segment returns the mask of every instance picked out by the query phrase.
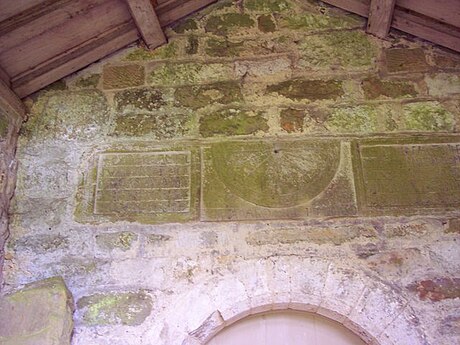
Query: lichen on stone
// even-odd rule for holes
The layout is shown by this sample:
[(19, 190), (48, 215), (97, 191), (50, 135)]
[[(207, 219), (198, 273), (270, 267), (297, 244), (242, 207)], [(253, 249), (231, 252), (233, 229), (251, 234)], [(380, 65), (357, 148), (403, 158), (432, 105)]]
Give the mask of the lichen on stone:
[(255, 23), (251, 16), (247, 14), (235, 13), (226, 13), (226, 14), (210, 16), (207, 21), (205, 25), (205, 31), (217, 35), (223, 36), (227, 35), (231, 31), (234, 35), (234, 30), (238, 28), (249, 28), (253, 27)]
[(359, 31), (336, 31), (327, 34), (308, 36), (301, 41), (299, 48), (301, 55), (300, 66), (314, 68), (316, 67), (328, 69), (340, 67), (341, 68), (370, 68), (377, 55), (377, 46), (372, 42), (370, 37), (363, 32)]
[(198, 25), (196, 20), (191, 18), (184, 21), (179, 22), (175, 25), (174, 25), (172, 29), (177, 33), (183, 34), (184, 33), (188, 31), (198, 30)]
[(114, 98), (117, 110), (122, 111), (130, 111), (143, 110), (152, 111), (160, 108), (166, 104), (166, 101), (164, 100), (163, 93), (157, 89), (144, 88), (140, 89), (131, 89), (120, 91), (116, 93)]
[(91, 75), (84, 77), (79, 78), (75, 83), (75, 86), (79, 88), (96, 88), (99, 82), (101, 76), (99, 75), (101, 74), (91, 74)]
[(149, 79), (149, 83), (153, 85), (174, 85), (172, 86), (187, 84), (210, 83), (232, 78), (233, 68), (231, 64), (215, 63), (204, 64), (191, 62), (193, 63), (171, 63), (160, 66), (154, 69), (150, 75)]
[(335, 108), (325, 123), (326, 127), (330, 130), (340, 132), (362, 132), (367, 133), (378, 132), (381, 127), (379, 124), (379, 114), (376, 108), (372, 106), (365, 106), (345, 107)]
[(284, 81), (278, 84), (271, 85), (267, 87), (267, 92), (272, 93), (277, 93), (287, 98), (294, 100), (308, 100), (312, 101), (328, 99), (336, 99), (340, 97), (344, 94), (341, 81), (333, 80), (314, 80), (294, 79), (292, 80)]
[(243, 98), (240, 86), (236, 81), (230, 81), (226, 82), (220, 82), (207, 85), (197, 86), (184, 86), (177, 88), (174, 94), (177, 105), (194, 109), (198, 109), (209, 105), (213, 103), (224, 104), (228, 104), (242, 101)]
[(267, 132), (268, 128), (267, 119), (264, 118), (262, 113), (230, 108), (214, 112), (208, 115), (204, 115), (200, 120), (200, 134), (204, 137), (209, 137), (217, 135), (225, 135), (229, 136), (254, 134), (260, 131), (263, 132)]
[(420, 102), (416, 103), (412, 103), (408, 104), (403, 107), (403, 116), (404, 128), (408, 130), (431, 131), (452, 131), (455, 124), (454, 116), (438, 102)]
[(252, 11), (271, 12), (280, 12), (285, 11), (291, 8), (290, 2), (283, 0), (246, 0), (244, 3), (245, 8)]
[(350, 16), (334, 16), (322, 14), (310, 13), (303, 13), (305, 14), (291, 15), (286, 15), (286, 17), (281, 20), (281, 25), (290, 29), (310, 31), (316, 31), (334, 29), (344, 29), (355, 28), (361, 26), (361, 22), (355, 18)]
[(119, 249), (123, 251), (129, 250), (138, 237), (137, 234), (127, 231), (112, 233), (103, 233), (96, 235), (96, 242), (99, 247), (108, 250)]
[(150, 315), (153, 303), (151, 297), (143, 291), (137, 292), (119, 292), (95, 294), (83, 297), (77, 302), (77, 307), (83, 312), (83, 322), (90, 326), (102, 326), (115, 325), (136, 326), (142, 324), (146, 318)]
[(170, 59), (176, 57), (178, 52), (178, 45), (175, 40), (171, 42), (154, 50), (149, 50), (145, 48), (141, 47), (134, 50), (129, 53), (123, 60), (130, 61), (144, 61), (149, 60)]

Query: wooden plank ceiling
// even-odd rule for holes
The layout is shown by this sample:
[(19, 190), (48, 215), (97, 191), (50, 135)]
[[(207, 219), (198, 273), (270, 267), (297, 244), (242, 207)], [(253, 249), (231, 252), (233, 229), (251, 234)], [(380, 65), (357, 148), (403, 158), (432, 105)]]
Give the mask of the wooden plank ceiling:
[(18, 96), (22, 98), (96, 61), (105, 56), (142, 38), (148, 47), (152, 49), (166, 42), (162, 28), (195, 11), (216, 1), (217, 0), (0, 0), (0, 78), (5, 86), (10, 87)]
[[(166, 42), (162, 28), (218, 0), (0, 0), (0, 88), (5, 92), (13, 91), (22, 98), (40, 89), (141, 38), (148, 47), (152, 49)], [(391, 27), (398, 29), (460, 52), (460, 0), (322, 0), (325, 2), (369, 18), (367, 31), (384, 39)]]

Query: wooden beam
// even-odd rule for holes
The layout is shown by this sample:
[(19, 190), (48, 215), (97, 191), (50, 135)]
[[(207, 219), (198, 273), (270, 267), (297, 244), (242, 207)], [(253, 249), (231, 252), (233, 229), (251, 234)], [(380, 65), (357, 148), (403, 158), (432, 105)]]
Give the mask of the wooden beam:
[(132, 21), (119, 27), (111, 30), (92, 39), (87, 42), (72, 49), (49, 61), (38, 66), (32, 70), (22, 74), (12, 80), (12, 89), (22, 98), (29, 95), (54, 82), (74, 72), (79, 70), (100, 59), (136, 41), (139, 37), (138, 31)]
[(144, 41), (149, 49), (153, 49), (163, 44), (167, 41), (161, 26), (159, 20), (151, 3), (150, 0), (126, 0), (128, 4), (131, 14)]
[(395, 28), (405, 32), (419, 37), (451, 49), (460, 53), (460, 28), (446, 25), (440, 22), (432, 21), (424, 17), (417, 16), (398, 9), (396, 7), (392, 26)]
[[(414, 12), (402, 9), (397, 4), (394, 13), (393, 20), (391, 26), (397, 29), (459, 52), (460, 52), (460, 28), (452, 25), (445, 24), (432, 18), (422, 15), (418, 15)], [(366, 17), (369, 15), (369, 6), (359, 0), (322, 0), (325, 2), (343, 9), (360, 15)]]
[(367, 32), (381, 38), (385, 38), (389, 32), (393, 16), (396, 0), (371, 0), (368, 21), (367, 28)]
[(17, 95), (13, 92), (3, 80), (0, 80), (0, 109), (4, 111), (6, 115), (13, 119), (22, 118), (20, 119), (25, 119), (26, 115), (26, 111), (24, 105)]
[(2, 80), (9, 88), (11, 85), (11, 79), (7, 72), (0, 66), (0, 80)]
[(397, 0), (397, 6), (401, 8), (408, 9), (415, 12), (422, 14), (426, 16), (431, 17), (441, 22), (455, 26), (460, 28), (460, 1), (456, 0), (435, 0), (437, 1), (429, 0)]
[(216, 2), (218, 0), (169, 0), (160, 3), (156, 8), (156, 13), (157, 13), (162, 27), (164, 27), (209, 5)]

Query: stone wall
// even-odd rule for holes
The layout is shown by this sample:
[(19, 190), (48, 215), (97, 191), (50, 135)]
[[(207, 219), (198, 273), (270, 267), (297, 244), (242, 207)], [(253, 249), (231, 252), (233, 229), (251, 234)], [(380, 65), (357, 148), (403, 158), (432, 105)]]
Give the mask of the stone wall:
[(0, 286), (3, 281), (2, 269), (5, 255), (4, 249), (5, 243), (9, 235), (8, 227), (9, 221), (8, 213), (10, 202), (14, 192), (16, 181), (17, 162), (15, 157), (18, 135), (23, 120), (19, 115), (14, 113), (8, 109), (0, 107)]
[(20, 137), (18, 183), (12, 211), (11, 237), (7, 245), (6, 292), (31, 281), (57, 275), (63, 276), (76, 301), (74, 345), (95, 344), (201, 344), (223, 327), (253, 312), (287, 308), (316, 312), (341, 322), (372, 344), (453, 344), (459, 342), (460, 260), (458, 247), (460, 192), (460, 56), (396, 34), (385, 42), (363, 33), (364, 20), (311, 1), (244, 0), (235, 3), (221, 1), (168, 30), (169, 44), (152, 52), (134, 46), (57, 83), (28, 100), (33, 112)]

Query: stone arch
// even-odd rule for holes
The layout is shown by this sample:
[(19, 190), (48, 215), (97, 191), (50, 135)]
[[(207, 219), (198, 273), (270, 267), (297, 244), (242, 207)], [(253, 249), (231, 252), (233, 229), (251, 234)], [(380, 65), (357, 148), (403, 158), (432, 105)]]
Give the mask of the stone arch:
[(174, 328), (181, 329), (182, 339), (178, 344), (187, 345), (202, 345), (224, 328), (248, 316), (274, 310), (292, 310), (316, 313), (338, 322), (359, 336), (369, 345), (419, 345), (426, 344), (424, 335), (418, 325), (418, 321), (408, 302), (401, 293), (381, 282), (377, 278), (322, 258), (306, 258), (295, 256), (279, 256), (241, 261), (231, 271), (216, 278), (211, 278), (194, 285), (192, 289), (183, 294), (171, 308), (173, 315), (166, 318), (175, 322)]

